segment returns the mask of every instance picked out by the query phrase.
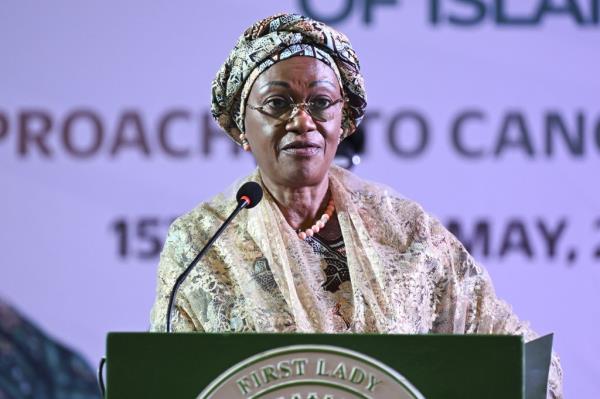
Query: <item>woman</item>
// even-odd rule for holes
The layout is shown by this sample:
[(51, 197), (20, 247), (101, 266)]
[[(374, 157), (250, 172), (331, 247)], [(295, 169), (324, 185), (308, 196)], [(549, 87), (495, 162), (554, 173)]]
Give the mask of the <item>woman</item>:
[[(213, 81), (213, 116), (229, 135), (255, 157), (259, 167), (252, 175), (232, 187), (231, 193), (220, 195), (176, 220), (171, 227), (160, 260), (157, 297), (152, 313), (152, 331), (164, 331), (169, 292), (178, 276), (235, 206), (232, 193), (246, 180), (258, 181), (264, 188), (265, 198), (256, 208), (240, 214), (181, 287), (173, 320), (174, 331), (237, 331), (280, 332), (481, 333), (520, 334), (531, 340), (536, 334), (520, 321), (505, 303), (497, 299), (486, 271), (476, 264), (456, 238), (415, 203), (331, 165), (339, 142), (354, 131), (364, 114), (366, 97), (358, 60), (346, 36), (323, 24), (298, 15), (280, 14), (259, 21), (245, 32)], [(550, 397), (561, 397), (561, 370), (556, 356), (552, 361)]]

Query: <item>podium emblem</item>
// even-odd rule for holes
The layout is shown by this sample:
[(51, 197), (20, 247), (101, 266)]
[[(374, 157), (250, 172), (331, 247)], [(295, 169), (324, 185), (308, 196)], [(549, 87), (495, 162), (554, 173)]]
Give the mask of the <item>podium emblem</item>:
[(257, 354), (235, 365), (223, 373), (201, 392), (196, 399), (392, 399), (424, 399), (423, 395), (401, 374), (377, 360), (361, 353), (336, 346), (320, 345), (293, 345), (274, 349)]

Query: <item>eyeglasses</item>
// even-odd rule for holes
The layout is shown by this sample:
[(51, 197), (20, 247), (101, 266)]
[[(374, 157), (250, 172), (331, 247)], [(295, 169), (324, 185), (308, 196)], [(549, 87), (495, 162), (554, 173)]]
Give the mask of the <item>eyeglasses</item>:
[(334, 105), (348, 101), (345, 97), (340, 98), (334, 101), (328, 98), (322, 97), (302, 103), (295, 103), (280, 97), (269, 99), (263, 106), (255, 106), (250, 104), (246, 105), (251, 109), (264, 113), (280, 120), (286, 121), (295, 117), (301, 108), (304, 110), (316, 121), (324, 122), (333, 119), (335, 112)]

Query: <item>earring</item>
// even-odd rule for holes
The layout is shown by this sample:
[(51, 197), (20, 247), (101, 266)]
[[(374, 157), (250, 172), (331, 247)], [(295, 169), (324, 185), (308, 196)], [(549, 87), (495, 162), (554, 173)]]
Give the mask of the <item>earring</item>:
[(246, 138), (245, 133), (241, 133), (239, 136), (242, 146), (243, 150), (248, 152), (252, 150), (251, 149), (248, 141)]

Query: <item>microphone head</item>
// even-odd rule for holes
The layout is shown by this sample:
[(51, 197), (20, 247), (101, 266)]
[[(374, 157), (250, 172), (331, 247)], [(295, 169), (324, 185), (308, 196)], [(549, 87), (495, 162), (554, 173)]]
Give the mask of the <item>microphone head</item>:
[(236, 199), (238, 203), (245, 201), (249, 202), (246, 208), (252, 208), (258, 204), (261, 200), (263, 196), (263, 190), (261, 186), (257, 183), (253, 181), (250, 181), (243, 184), (239, 189), (236, 195)]

